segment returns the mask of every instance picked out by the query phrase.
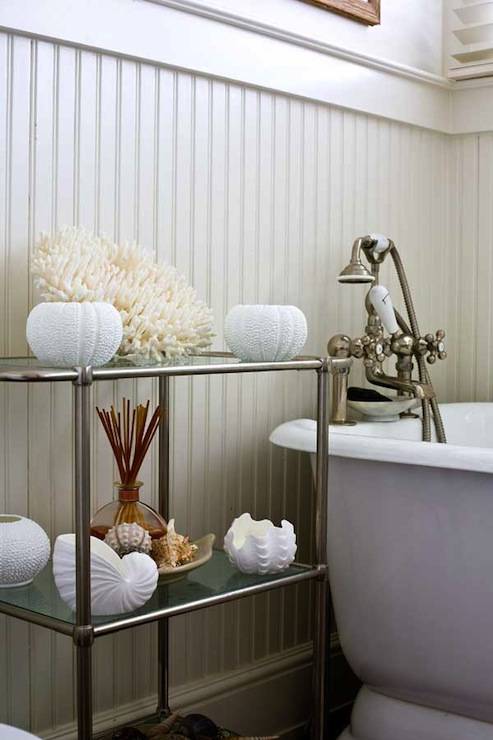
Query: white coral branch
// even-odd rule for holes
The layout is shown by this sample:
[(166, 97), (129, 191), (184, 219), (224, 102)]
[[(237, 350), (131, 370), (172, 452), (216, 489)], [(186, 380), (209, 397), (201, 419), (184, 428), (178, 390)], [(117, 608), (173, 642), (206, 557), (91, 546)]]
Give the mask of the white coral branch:
[(212, 312), (206, 304), (198, 299), (195, 291), (173, 266), (157, 264), (137, 245), (118, 245), (103, 237), (97, 237), (80, 227), (65, 227), (52, 236), (42, 234), (32, 262), (32, 273), (45, 301), (102, 301), (112, 303), (120, 313), (123, 324), (123, 339), (118, 354), (156, 359), (179, 357), (209, 346), (214, 335), (212, 328)]

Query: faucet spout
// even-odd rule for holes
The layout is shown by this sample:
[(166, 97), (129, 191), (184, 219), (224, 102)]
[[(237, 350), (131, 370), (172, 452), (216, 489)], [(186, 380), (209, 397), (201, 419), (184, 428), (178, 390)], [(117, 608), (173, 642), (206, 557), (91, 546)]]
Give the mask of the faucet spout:
[(366, 377), (369, 382), (381, 387), (391, 388), (403, 392), (410, 393), (416, 398), (423, 400), (430, 400), (435, 398), (435, 393), (432, 385), (428, 383), (421, 383), (411, 380), (408, 381), (387, 375), (378, 367), (366, 367)]

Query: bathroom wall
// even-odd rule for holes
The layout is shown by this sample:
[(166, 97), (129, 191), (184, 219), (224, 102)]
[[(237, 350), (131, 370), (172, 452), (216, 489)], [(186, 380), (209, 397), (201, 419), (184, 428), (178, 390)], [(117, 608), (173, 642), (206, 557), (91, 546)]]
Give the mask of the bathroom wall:
[[(399, 245), (411, 280), (423, 331), (446, 327), (450, 358), (431, 370), (443, 400), (491, 400), (491, 178), (492, 134), (448, 136), (445, 132), (492, 130), (492, 89), (462, 83), (451, 88), (440, 76), (440, 2), (383, 2), (383, 26), (370, 29), (295, 0), (245, 1), (239, 17), (235, 0), (86, 0), (2, 0), (0, 26), (14, 31), (0, 36), (0, 274), (0, 352), (25, 354), (24, 326), (29, 307), (38, 300), (29, 277), (30, 258), (38, 232), (73, 223), (147, 245), (159, 259), (176, 263), (214, 308), (220, 349), (224, 314), (236, 302), (293, 302), (305, 310), (311, 330), (306, 351), (321, 352), (333, 332), (362, 333), (364, 288), (337, 286), (336, 274), (347, 261), (353, 236), (375, 229), (391, 234)], [(284, 514), (296, 522), (306, 558), (310, 553), (311, 479), (306, 459), (269, 448), (268, 433), (282, 419), (313, 415), (313, 380), (302, 375), (176, 380), (172, 394), (172, 507), (179, 527), (195, 536), (212, 529), (220, 539), (233, 516), (245, 510), (279, 519)], [(311, 605), (309, 590), (301, 587), (172, 620), (172, 702), (175, 707), (204, 708), (220, 721), (250, 734), (296, 729), (308, 715)], [(72, 529), (72, 499), (70, 389), (55, 385), (29, 388), (1, 386), (0, 510), (29, 514), (52, 535)], [(72, 737), (74, 704), (72, 648), (68, 639), (0, 617), (0, 719), (61, 740)], [(155, 705), (155, 628), (143, 627), (97, 643), (95, 662), (97, 729), (151, 711)], [(115, 475), (105, 440), (94, 421), (93, 509), (108, 500)], [(156, 391), (151, 382), (98, 385), (94, 401), (104, 406), (126, 394), (144, 400)], [(155, 502), (156, 458), (153, 452), (144, 473), (146, 497)], [(348, 699), (343, 666), (337, 661), (336, 704)], [(388, 278), (394, 296), (398, 295), (396, 281)]]
[(316, 38), (354, 52), (391, 61), (438, 75), (442, 75), (442, 3), (425, 0), (401, 0), (397, 2), (381, 2), (381, 24), (373, 27), (367, 26), (337, 14), (322, 11), (317, 7), (300, 1), (286, 0), (242, 0), (240, 9), (237, 0), (194, 0), (194, 5), (217, 9), (300, 34)]
[(493, 133), (483, 133), (477, 135), (457, 136), (452, 141), (449, 184), (450, 188), (450, 241), (443, 261), (451, 262), (458, 276), (455, 305), (451, 312), (457, 344), (461, 348), (449, 378), (448, 394), (458, 400), (492, 401), (493, 397), (492, 363), (493, 331), (492, 277), (493, 271), (492, 227), (493, 157)]
[[(30, 307), (37, 300), (29, 275), (30, 260), (38, 232), (74, 222), (121, 240), (137, 240), (184, 272), (214, 309), (217, 332), (216, 347), (221, 349), (224, 313), (237, 302), (294, 302), (306, 312), (310, 328), (307, 352), (323, 353), (328, 336), (341, 329), (355, 336), (363, 330), (363, 288), (338, 286), (334, 277), (348, 259), (353, 236), (375, 229), (392, 235), (402, 249), (423, 328), (449, 327), (453, 342), (459, 329), (456, 262), (447, 239), (448, 200), (444, 183), (448, 171), (449, 139), (443, 134), (224, 81), (18, 35), (0, 36), (0, 222), (1, 353), (25, 354), (24, 323)], [(172, 506), (179, 529), (197, 535), (210, 530), (223, 534), (233, 516), (245, 510), (279, 519), (284, 513), (297, 523), (307, 558), (310, 550), (311, 480), (306, 459), (269, 448), (268, 433), (282, 419), (313, 415), (313, 378), (298, 375), (176, 380), (173, 391)], [(297, 725), (306, 717), (311, 605), (305, 589), (301, 587), (173, 620), (172, 677), (175, 705), (214, 707), (217, 717), (246, 732), (271, 732)], [(70, 387), (45, 385), (36, 387), (2, 386), (0, 509), (32, 516), (54, 535), (72, 529), (72, 501)], [(69, 738), (74, 709), (72, 648), (68, 639), (4, 618), (0, 619), (0, 718), (52, 738)], [(152, 669), (157, 638), (153, 627), (143, 627), (97, 643), (95, 664), (97, 727), (154, 707), (156, 686)], [(114, 474), (108, 447), (94, 420), (93, 506), (98, 507), (111, 496)], [(148, 381), (97, 385), (94, 401), (103, 406), (125, 394), (144, 400), (155, 390)], [(456, 380), (459, 366), (453, 356), (433, 373), (439, 390), (454, 398), (463, 393)], [(246, 699), (254, 686), (274, 686), (278, 703), (261, 707), (254, 719)], [(144, 474), (146, 496), (155, 501), (156, 457), (152, 453)], [(306, 691), (306, 702), (282, 701)], [(281, 683), (273, 683), (280, 668)]]

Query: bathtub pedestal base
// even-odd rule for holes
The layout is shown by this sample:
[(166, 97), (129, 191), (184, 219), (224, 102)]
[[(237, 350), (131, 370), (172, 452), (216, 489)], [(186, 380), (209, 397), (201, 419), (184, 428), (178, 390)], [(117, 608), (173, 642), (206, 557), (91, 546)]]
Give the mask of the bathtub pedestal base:
[[(328, 556), (331, 590), (340, 641), (350, 667), (365, 686), (355, 704), (350, 728), (340, 740), (493, 740), (493, 644), (491, 638), (491, 616), (493, 612), (493, 494), (493, 403), (441, 404), (450, 445), (420, 442), (421, 426), (417, 419), (388, 423), (362, 423), (353, 428), (331, 426), (328, 510)], [(311, 453), (316, 449), (316, 423), (302, 418), (279, 426), (270, 437), (279, 446)]]
[(465, 717), (441, 710), (406, 702), (383, 695), (364, 686), (359, 693), (354, 706), (351, 721), (351, 727), (346, 729), (338, 740), (466, 740), (493, 740), (493, 724)]

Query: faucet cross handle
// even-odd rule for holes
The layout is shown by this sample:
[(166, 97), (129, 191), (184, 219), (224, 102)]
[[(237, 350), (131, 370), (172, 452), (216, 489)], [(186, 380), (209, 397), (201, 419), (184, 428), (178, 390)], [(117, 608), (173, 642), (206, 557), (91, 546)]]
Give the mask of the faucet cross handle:
[(426, 354), (428, 351), (427, 362), (430, 364), (434, 364), (437, 359), (444, 360), (447, 356), (444, 340), (446, 334), (444, 330), (440, 329), (436, 331), (435, 336), (430, 333), (426, 334), (424, 338), (419, 340), (422, 354)]
[(363, 363), (366, 368), (373, 368), (377, 364), (382, 362), (391, 355), (390, 338), (383, 336), (381, 329), (378, 333), (372, 334), (366, 334), (360, 338), (353, 340), (351, 347), (351, 354), (357, 358), (363, 358)]

